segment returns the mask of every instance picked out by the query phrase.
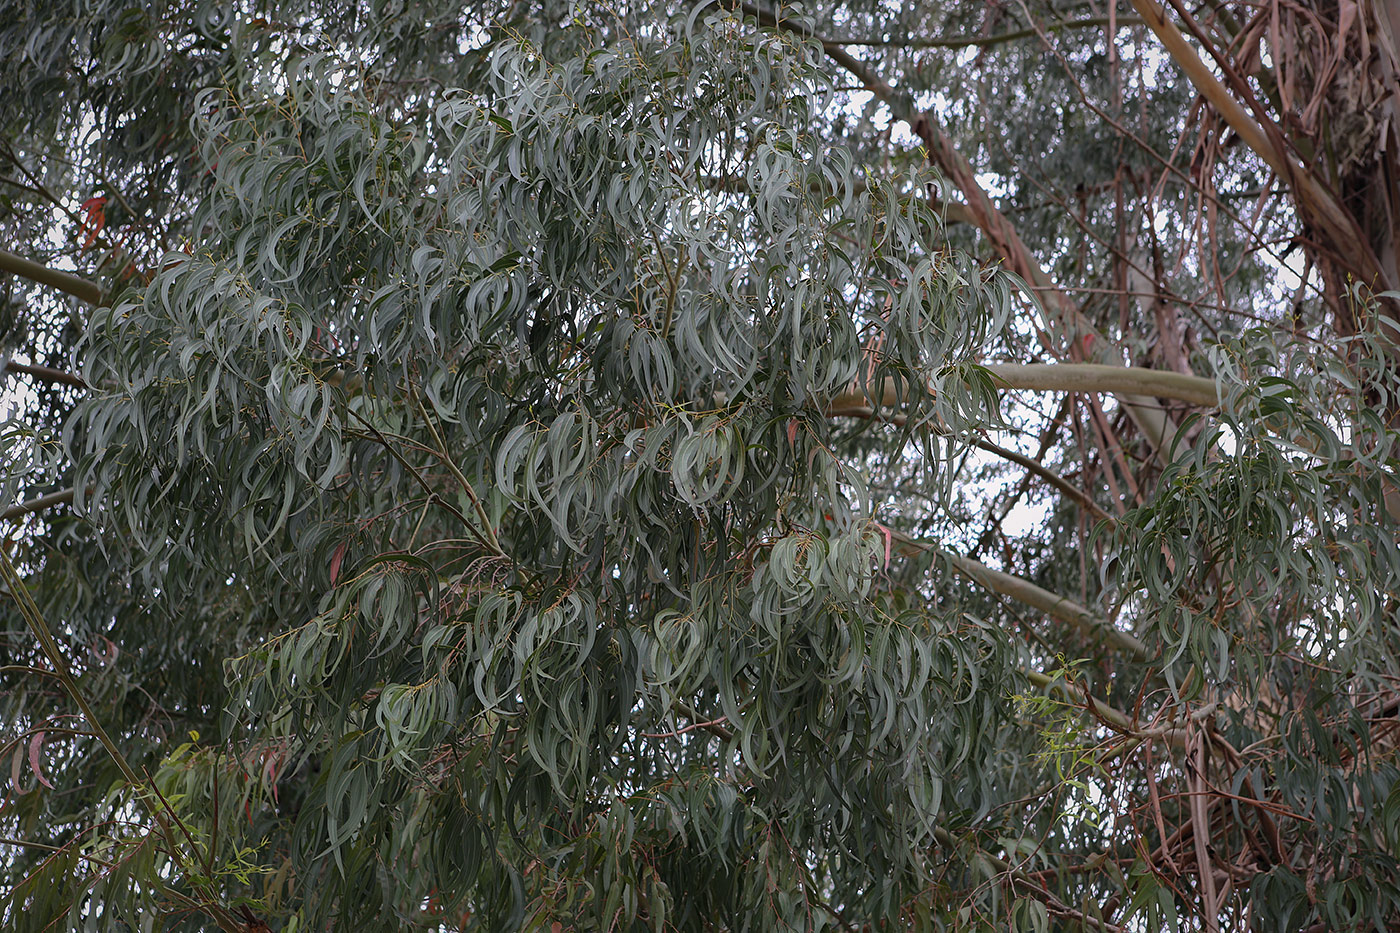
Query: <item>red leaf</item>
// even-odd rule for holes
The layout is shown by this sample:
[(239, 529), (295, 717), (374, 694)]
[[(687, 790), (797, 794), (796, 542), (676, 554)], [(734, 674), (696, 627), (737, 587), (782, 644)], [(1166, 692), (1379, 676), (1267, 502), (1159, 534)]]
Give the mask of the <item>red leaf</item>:
[(84, 250), (90, 248), (105, 224), (105, 216), (104, 207), (107, 202), (106, 198), (102, 196), (94, 196), (83, 202), (82, 209), (86, 215), (84, 226), (87, 234), (82, 246)]
[(100, 651), (97, 642), (89, 649), (93, 656), (108, 666), (115, 662), (120, 652), (117, 645), (105, 636), (99, 635), (96, 640), (106, 646)]
[(43, 773), (41, 765), (41, 756), (42, 744), (47, 732), (39, 731), (33, 735), (30, 741), (28, 751), (29, 763), (39, 782), (49, 789), (54, 789), (52, 785)]
[(787, 437), (790, 446), (794, 446), (798, 427), (798, 421), (794, 418), (790, 418), (787, 424)]
[(330, 565), (330, 582), (333, 587), (336, 584), (344, 557), (349, 543), (344, 541), (338, 545), (333, 554)]
[(270, 786), (274, 804), (279, 804), (278, 785), (278, 779), (282, 756), (281, 751), (264, 751), (264, 778)]

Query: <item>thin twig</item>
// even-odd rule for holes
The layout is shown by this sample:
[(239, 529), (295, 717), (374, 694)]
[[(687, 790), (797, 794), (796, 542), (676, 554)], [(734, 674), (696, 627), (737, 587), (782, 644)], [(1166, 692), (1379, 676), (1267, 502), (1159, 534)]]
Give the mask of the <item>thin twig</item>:
[(430, 500), (439, 504), (458, 519), (466, 529), (470, 532), (484, 545), (500, 556), (505, 556), (498, 543), (493, 543), (482, 530), (477, 528), (458, 508), (438, 493), (415, 466), (404, 457), (390, 442), (379, 429), (365, 419), (352, 409), (347, 409), (350, 415), (366, 427), (370, 433), (353, 432), (359, 436), (376, 441), (409, 472), (424, 490)]
[(672, 731), (660, 733), (638, 733), (643, 737), (657, 739), (678, 737), (690, 732), (703, 729), (708, 730), (713, 727), (727, 722), (727, 717), (721, 716), (716, 719), (703, 722), (692, 723)]

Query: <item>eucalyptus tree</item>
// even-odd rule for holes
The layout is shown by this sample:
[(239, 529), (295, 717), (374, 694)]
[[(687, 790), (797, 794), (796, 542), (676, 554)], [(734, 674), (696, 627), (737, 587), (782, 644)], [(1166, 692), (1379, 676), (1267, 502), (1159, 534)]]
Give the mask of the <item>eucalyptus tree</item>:
[(6, 385), (3, 711), (10, 780), (0, 812), (1, 919), (12, 929), (749, 929), (1384, 930), (1400, 923), (1395, 452), (1396, 41), (1383, 5), (990, 4), (630, 5), (283, 0), (51, 3), (0, 2), (0, 216)]

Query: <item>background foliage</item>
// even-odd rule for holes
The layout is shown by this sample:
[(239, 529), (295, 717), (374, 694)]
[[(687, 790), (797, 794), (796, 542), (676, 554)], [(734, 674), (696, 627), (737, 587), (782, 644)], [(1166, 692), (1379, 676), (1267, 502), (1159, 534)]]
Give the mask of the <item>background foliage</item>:
[(1396, 27), (1381, 4), (928, 4), (696, 5), (386, 2), (0, 2), (0, 331), (6, 372), (4, 608), (0, 608), (0, 759), (11, 766), (0, 814), (0, 919), (12, 929), (1368, 930), (1400, 925), (1396, 427)]

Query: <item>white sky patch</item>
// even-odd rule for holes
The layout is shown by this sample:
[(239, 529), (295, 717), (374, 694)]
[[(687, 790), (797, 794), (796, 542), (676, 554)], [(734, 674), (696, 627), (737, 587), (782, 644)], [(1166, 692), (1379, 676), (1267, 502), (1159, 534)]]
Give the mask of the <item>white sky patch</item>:
[(1238, 450), (1239, 444), (1239, 438), (1230, 426), (1226, 424), (1221, 424), (1219, 434), (1217, 440), (1217, 444), (1224, 455), (1229, 456), (1234, 456)]

